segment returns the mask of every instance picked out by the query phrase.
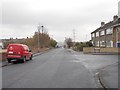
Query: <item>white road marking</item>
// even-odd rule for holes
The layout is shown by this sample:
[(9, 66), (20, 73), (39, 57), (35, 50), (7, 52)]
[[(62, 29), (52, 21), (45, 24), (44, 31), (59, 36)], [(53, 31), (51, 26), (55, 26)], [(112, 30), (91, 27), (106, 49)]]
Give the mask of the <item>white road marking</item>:
[(78, 60), (73, 60), (69, 62), (73, 62), (77, 63), (82, 62)]

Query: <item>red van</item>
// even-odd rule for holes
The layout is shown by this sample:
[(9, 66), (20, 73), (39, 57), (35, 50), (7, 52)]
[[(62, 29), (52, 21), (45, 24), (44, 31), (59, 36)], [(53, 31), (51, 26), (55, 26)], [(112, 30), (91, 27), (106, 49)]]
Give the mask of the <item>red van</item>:
[(11, 63), (13, 61), (19, 61), (23, 63), (27, 60), (32, 60), (32, 57), (33, 55), (31, 51), (28, 47), (27, 45), (21, 44), (9, 44), (7, 48), (7, 57), (8, 63)]

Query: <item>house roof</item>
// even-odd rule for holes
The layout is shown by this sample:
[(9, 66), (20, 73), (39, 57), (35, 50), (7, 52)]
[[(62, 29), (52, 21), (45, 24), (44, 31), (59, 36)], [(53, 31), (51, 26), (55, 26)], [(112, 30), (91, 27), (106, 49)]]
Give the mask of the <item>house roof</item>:
[(118, 18), (118, 24), (120, 24), (120, 18)]
[(120, 24), (120, 18), (116, 19), (118, 20), (112, 21), (111, 21), (107, 23), (102, 27), (97, 28), (95, 31), (91, 32), (91, 34), (100, 30), (109, 28), (115, 26), (113, 25), (117, 25)]

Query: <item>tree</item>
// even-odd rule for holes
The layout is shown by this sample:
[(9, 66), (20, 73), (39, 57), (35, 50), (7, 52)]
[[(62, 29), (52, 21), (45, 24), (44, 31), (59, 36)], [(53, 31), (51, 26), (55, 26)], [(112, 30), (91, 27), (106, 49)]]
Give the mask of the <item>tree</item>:
[(75, 47), (74, 50), (79, 51), (83, 51), (83, 48), (86, 47), (92, 47), (93, 46), (91, 42), (92, 41), (88, 41), (86, 42), (79, 42), (75, 43)]
[(94, 46), (93, 45), (91, 41), (87, 41), (89, 42), (86, 42), (86, 46), (90, 47)]
[(56, 47), (57, 43), (55, 40), (51, 39), (50, 41), (50, 45), (53, 47)]
[(72, 47), (73, 45), (72, 39), (70, 38), (66, 38), (65, 41), (66, 45), (67, 43), (68, 48)]

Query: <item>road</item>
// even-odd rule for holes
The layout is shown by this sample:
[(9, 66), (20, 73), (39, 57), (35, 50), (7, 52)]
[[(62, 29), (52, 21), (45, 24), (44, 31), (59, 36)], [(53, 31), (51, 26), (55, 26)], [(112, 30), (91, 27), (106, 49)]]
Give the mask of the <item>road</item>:
[(103, 67), (113, 63), (117, 62), (118, 57), (117, 59), (116, 55), (110, 56), (106, 55), (99, 56), (101, 55), (87, 55), (82, 53), (78, 53), (68, 49), (59, 48), (61, 49), (55, 49), (48, 52), (44, 54), (34, 57), (32, 61), (29, 61), (25, 63), (21, 64), (16, 64), (7, 66), (2, 68), (2, 87), (5, 88), (97, 88), (99, 87), (97, 83), (95, 82), (97, 81), (94, 76), (97, 72), (97, 70)]

